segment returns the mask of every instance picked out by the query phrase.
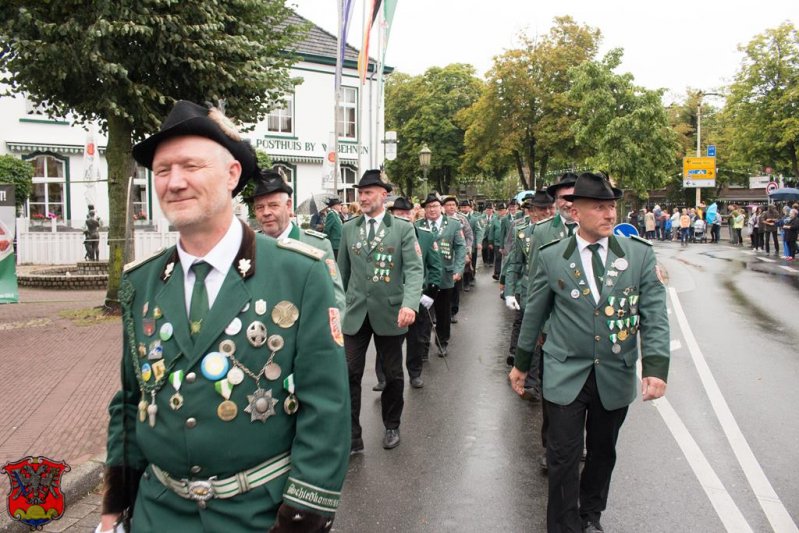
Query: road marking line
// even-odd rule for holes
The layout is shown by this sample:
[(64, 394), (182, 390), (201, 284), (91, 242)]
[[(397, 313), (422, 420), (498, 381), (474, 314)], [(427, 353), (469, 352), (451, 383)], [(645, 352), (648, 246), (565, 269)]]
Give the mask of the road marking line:
[(751, 449), (733, 415), (711, 371), (693, 334), (674, 288), (668, 288), (673, 308), (695, 366), (715, 413), (739, 463), (760, 505), (768, 519), (774, 531), (782, 533), (795, 532), (799, 533), (799, 529), (780, 500)]
[(682, 348), (682, 345), (679, 340), (674, 339), (670, 341), (670, 351), (674, 351), (678, 350)]
[(792, 273), (796, 272), (796, 270), (788, 266), (784, 265), (780, 265), (780, 268)]
[(773, 263), (777, 261), (776, 260), (768, 258), (762, 257), (758, 257), (759, 260), (765, 262), (769, 263)]
[[(681, 450), (724, 526), (727, 531), (737, 533), (752, 532), (753, 530), (734, 501), (695, 440), (665, 396), (650, 402), (658, 411)], [(641, 378), (641, 363), (639, 358), (637, 366), (638, 377)]]

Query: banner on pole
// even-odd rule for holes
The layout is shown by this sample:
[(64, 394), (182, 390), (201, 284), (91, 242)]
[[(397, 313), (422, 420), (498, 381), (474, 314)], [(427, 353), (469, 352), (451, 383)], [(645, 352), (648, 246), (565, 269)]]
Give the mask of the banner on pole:
[(14, 185), (6, 184), (0, 184), (0, 303), (15, 303), (19, 301), (16, 272), (16, 261), (14, 251), (15, 225), (16, 210), (15, 203), (15, 190)]

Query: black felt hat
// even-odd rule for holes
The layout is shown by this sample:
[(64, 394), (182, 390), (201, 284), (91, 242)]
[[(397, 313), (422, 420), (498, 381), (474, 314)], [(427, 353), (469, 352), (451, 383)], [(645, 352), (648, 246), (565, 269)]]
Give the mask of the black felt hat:
[(429, 203), (436, 202), (443, 204), (443, 200), (434, 192), (430, 192), (427, 196), (420, 204), (422, 207), (426, 207)]
[(372, 186), (378, 186), (383, 188), (388, 192), (392, 192), (392, 185), (383, 179), (382, 172), (378, 169), (372, 169), (364, 172), (358, 184), (353, 186), (356, 188), (362, 188)]
[(519, 205), (519, 202), (514, 198), (508, 202), (508, 206), (513, 205)]
[(549, 207), (554, 203), (554, 199), (544, 190), (537, 190), (533, 196), (530, 202), (533, 207)]
[(247, 201), (251, 201), (260, 196), (270, 194), (277, 192), (284, 192), (290, 195), (293, 195), (293, 190), (279, 173), (271, 170), (261, 170), (257, 179), (255, 189), (252, 195), (244, 199)]
[(449, 202), (455, 202), (457, 206), (458, 202), (457, 197), (453, 195), (449, 195), (441, 198), (441, 201), (442, 205)]
[(326, 202), (326, 206), (328, 207), (332, 207), (336, 205), (338, 205), (342, 203), (340, 199), (337, 197), (331, 197), (333, 198), (329, 198)]
[(617, 200), (623, 196), (623, 191), (612, 186), (609, 181), (604, 175), (596, 173), (584, 173), (580, 175), (575, 184), (573, 193), (562, 197), (570, 203), (576, 199)]
[(576, 183), (578, 176), (574, 173), (570, 172), (566, 172), (561, 176), (559, 181), (547, 187), (546, 191), (551, 197), (556, 198), (558, 189), (566, 187), (572, 187)]
[(503, 202), (498, 202), (496, 206), (497, 211), (498, 210), (507, 209), (507, 205)]
[(467, 206), (471, 207), (471, 201), (467, 199), (464, 199), (459, 201), (459, 206), (464, 207), (462, 206)]
[(198, 136), (205, 137), (214, 141), (226, 148), (241, 165), (242, 171), (238, 184), (231, 194), (236, 196), (251, 178), (256, 177), (257, 169), (257, 161), (254, 149), (248, 142), (242, 140), (235, 126), (219, 109), (203, 107), (192, 102), (181, 100), (176, 103), (162, 124), (159, 132), (151, 136), (134, 146), (132, 152), (134, 159), (141, 165), (151, 170), (154, 156), (159, 143), (178, 136)]
[(413, 209), (413, 205), (407, 198), (403, 197), (399, 197), (394, 200), (393, 205), (388, 209), (393, 210), (398, 210), (409, 211)]

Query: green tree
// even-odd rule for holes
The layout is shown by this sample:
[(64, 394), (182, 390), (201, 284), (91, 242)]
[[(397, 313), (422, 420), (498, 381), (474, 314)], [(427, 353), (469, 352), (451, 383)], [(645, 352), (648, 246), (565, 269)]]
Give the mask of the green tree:
[(725, 127), (725, 137), (741, 161), (748, 161), (760, 168), (771, 167), (778, 173), (799, 177), (799, 33), (792, 23), (786, 22), (781, 25), (758, 35), (739, 49), (745, 54), (740, 69), (729, 89), (729, 94), (724, 111)]
[(651, 91), (634, 85), (632, 74), (618, 74), (613, 71), (621, 64), (622, 53), (621, 49), (613, 49), (602, 60), (585, 62), (571, 71), (574, 84), (570, 96), (581, 103), (576, 121), (572, 128), (576, 141), (587, 153), (586, 162), (593, 168), (603, 170), (613, 178), (618, 186), (631, 191), (640, 198), (647, 198), (649, 190), (661, 188), (675, 171), (675, 157), (679, 148), (674, 131), (670, 128), (666, 112), (661, 102), (662, 91)]
[(393, 74), (386, 83), (386, 127), (397, 131), (399, 141), (397, 159), (386, 164), (387, 172), (392, 181), (398, 184), (405, 194), (413, 195), (417, 180), (421, 173), (418, 156), (420, 150), (426, 143), (432, 152), (427, 189), (448, 192), (459, 176), (463, 147), (464, 130), (458, 124), (455, 118), (460, 111), (472, 105), (478, 98), (482, 83), (475, 75), (473, 66), (464, 64), (453, 64), (443, 67), (432, 67), (418, 77), (400, 73)]
[(599, 29), (577, 24), (571, 17), (555, 17), (553, 26), (548, 34), (539, 39), (522, 38), (522, 47), (510, 50), (495, 59), (483, 93), (473, 109), (459, 116), (467, 130), (464, 169), (475, 172), (492, 173), (499, 178), (509, 170), (515, 169), (524, 187), (530, 190), (537, 176), (547, 176), (550, 165), (566, 166), (579, 159), (571, 127), (575, 119), (577, 106), (569, 91), (572, 82), (568, 73), (570, 69), (594, 57), (597, 52), (601, 36)]
[(32, 182), (34, 171), (33, 167), (30, 162), (27, 162), (10, 155), (2, 155), (0, 158), (0, 183), (14, 184), (15, 188), (15, 200), (17, 209), (21, 208), (30, 195), (33, 187)]
[(127, 180), (135, 171), (130, 149), (135, 141), (156, 130), (175, 100), (185, 99), (201, 103), (225, 100), (228, 115), (244, 123), (255, 123), (291, 86), (288, 70), (294, 59), (283, 51), (291, 48), (300, 30), (285, 23), (291, 12), (281, 1), (243, 0), (232, 2), (153, 0), (147, 2), (120, 0), (115, 2), (64, 0), (56, 3), (31, 0), (10, 0), (0, 4), (0, 72), (8, 73), (0, 79), (15, 92), (26, 92), (34, 103), (45, 103), (54, 117), (72, 113), (77, 123), (97, 120), (108, 133), (107, 151), (110, 224), (109, 233), (110, 250), (109, 279), (106, 307), (118, 308), (117, 293), (124, 259), (125, 207)]

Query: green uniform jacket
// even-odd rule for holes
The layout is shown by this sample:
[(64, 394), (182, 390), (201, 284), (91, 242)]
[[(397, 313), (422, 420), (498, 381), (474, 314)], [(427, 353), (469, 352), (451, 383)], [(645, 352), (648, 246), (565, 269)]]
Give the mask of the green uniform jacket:
[(501, 247), (503, 242), (502, 237), (502, 221), (504, 217), (496, 214), (492, 217), (489, 227), (489, 243), (493, 244), (495, 252), (499, 253), (498, 252)]
[(505, 274), (505, 281), (506, 287), (504, 292), (508, 295), (520, 295), (519, 304), (524, 305), (527, 296), (528, 280), (528, 274), (527, 263), (530, 257), (532, 238), (536, 225), (529, 223), (525, 225), (520, 225), (516, 227), (512, 244), (506, 263), (503, 267)]
[[(319, 251), (289, 238), (279, 243), (244, 226), (242, 245), (198, 334), (192, 338), (184, 300), (184, 277), (175, 246), (125, 272), (118, 290), (123, 309), (122, 389), (111, 399), (107, 451), (107, 473), (104, 512), (119, 512), (132, 503), (125, 491), (140, 478), (133, 520), (135, 531), (210, 531), (243, 532), (269, 530), (281, 503), (323, 515), (335, 512), (348, 465), (350, 414), (347, 370), (332, 283)], [(257, 374), (271, 356), (266, 346), (254, 348), (248, 340), (248, 326), (261, 321), (270, 336), (279, 335), (284, 342), (273, 358), (282, 371), (274, 382), (262, 376), (259, 386), (274, 399), (274, 414), (264, 421), (253, 421), (246, 411), (257, 384), (248, 376), (228, 396), (238, 409), (236, 417), (226, 422), (217, 415), (217, 408), (224, 399), (201, 370), (205, 355), (221, 351), (221, 341), (234, 341), (236, 359)], [(175, 479), (227, 478), (280, 455), (291, 459), (269, 483), (227, 499), (211, 499), (203, 512), (194, 501), (180, 497), (156, 479), (149, 465), (157, 465)], [(150, 400), (153, 385), (157, 412), (154, 428), (138, 417), (138, 403)], [(300, 410), (290, 416), (282, 407), (289, 394), (284, 388), (284, 379), (292, 374)], [(289, 301), (299, 312), (296, 320), (286, 320), (274, 307)], [(170, 375), (182, 370), (184, 377), (178, 389), (183, 403), (175, 410), (173, 403), (176, 391)], [(160, 347), (160, 359), (150, 358), (156, 344)], [(154, 370), (159, 361), (166, 366), (162, 374)], [(172, 335), (161, 335), (171, 325)]]
[(423, 293), (428, 296), (434, 299), (440, 287), (444, 273), (442, 259), (435, 238), (430, 230), (416, 226), (415, 229), (416, 235), (423, 254), (424, 272), (424, 278)]
[(333, 250), (338, 251), (340, 248), (340, 243), (343, 223), (338, 213), (331, 208), (326, 217), (324, 227), (324, 232), (330, 241)]
[(325, 252), (323, 259), (334, 285), (336, 304), (340, 311), (343, 320), (346, 304), (344, 291), (336, 260), (331, 243), (325, 234), (310, 229), (304, 230), (300, 230), (297, 226), (292, 224), (292, 228), (289, 234), (289, 238), (295, 239), (315, 247)]
[[(595, 369), (599, 395), (605, 409), (612, 410), (627, 406), (636, 398), (637, 390), (636, 361), (639, 355), (637, 343), (640, 334), (643, 377), (655, 376), (666, 381), (669, 367), (670, 341), (665, 288), (657, 276), (655, 255), (650, 244), (638, 238), (617, 238), (612, 235), (609, 239), (605, 281), (601, 288), (599, 303), (595, 304), (585, 277), (575, 237), (566, 238), (541, 249), (539, 266), (531, 284), (517, 349), (515, 366), (524, 372), (528, 372), (538, 334), (545, 320), (550, 320), (550, 331), (544, 345), (543, 394), (548, 401), (561, 405), (567, 405), (574, 401), (591, 371)], [(619, 345), (619, 353), (613, 353), (613, 344)]]
[(378, 336), (402, 335), (408, 330), (397, 326), (398, 314), (401, 307), (418, 310), (424, 278), (424, 270), (421, 250), (412, 225), (407, 221), (386, 213), (375, 233), (374, 241), (369, 242), (365, 219), (362, 215), (348, 221), (343, 228), (338, 263), (346, 296), (347, 310), (344, 317), (343, 330), (346, 335), (354, 335), (360, 330), (367, 315), (373, 330)]
[[(437, 235), (435, 235), (437, 244), (442, 258), (444, 273), (440, 288), (445, 289), (453, 288), (455, 284), (453, 277), (456, 274), (463, 274), (465, 266), (466, 248), (465, 241), (460, 222), (456, 219), (443, 215), (442, 220), (441, 227)], [(415, 222), (418, 227), (430, 230), (430, 225), (428, 220), (425, 218)]]
[[(482, 242), (485, 237), (485, 223), (483, 217), (475, 212), (471, 212), (467, 217), (469, 223), (474, 235), (474, 242), (472, 248), (472, 254), (476, 257), (476, 250), (478, 245), (482, 246)], [(473, 259), (473, 263), (477, 262), (476, 258)]]

